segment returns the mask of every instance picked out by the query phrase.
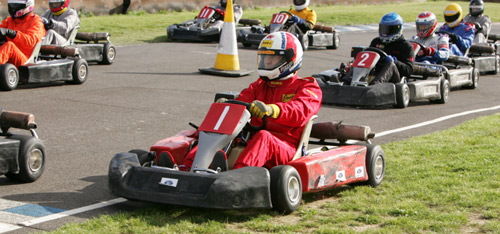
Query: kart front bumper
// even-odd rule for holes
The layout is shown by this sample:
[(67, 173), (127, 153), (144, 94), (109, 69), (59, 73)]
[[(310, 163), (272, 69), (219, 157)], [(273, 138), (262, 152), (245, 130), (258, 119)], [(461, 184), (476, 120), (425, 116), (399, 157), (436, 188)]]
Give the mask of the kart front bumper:
[(109, 187), (114, 195), (129, 199), (160, 203), (198, 207), (224, 209), (259, 208), (271, 208), (270, 181), (270, 176), (267, 169), (259, 167), (249, 167), (213, 174), (178, 171), (161, 168), (141, 167), (136, 154), (130, 153), (119, 153), (112, 158), (109, 168)]
[(181, 41), (198, 42), (206, 42), (219, 41), (220, 36), (220, 32), (221, 31), (216, 28), (211, 28), (203, 30), (202, 30), (198, 28), (171, 28), (169, 32), (169, 36), (171, 40)]
[(392, 83), (383, 83), (367, 86), (352, 86), (327, 83), (324, 82), (320, 79), (316, 79), (323, 93), (323, 98), (322, 102), (325, 104), (348, 105), (361, 106), (373, 106), (392, 105), (396, 104), (396, 94), (395, 85)]

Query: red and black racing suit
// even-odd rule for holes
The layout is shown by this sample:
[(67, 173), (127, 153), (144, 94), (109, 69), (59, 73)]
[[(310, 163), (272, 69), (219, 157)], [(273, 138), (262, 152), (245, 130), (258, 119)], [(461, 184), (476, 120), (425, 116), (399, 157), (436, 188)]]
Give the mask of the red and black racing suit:
[(381, 49), (389, 55), (391, 55), (397, 58), (397, 60), (394, 67), (393, 63), (380, 63), (383, 65), (375, 67), (376, 73), (376, 77), (369, 83), (372, 84), (387, 82), (398, 83), (403, 76), (408, 77), (413, 73), (414, 58), (415, 58), (413, 47), (410, 42), (406, 40), (402, 35), (400, 38), (393, 42), (389, 43), (383, 43), (379, 37), (372, 40), (369, 47), (375, 47)]

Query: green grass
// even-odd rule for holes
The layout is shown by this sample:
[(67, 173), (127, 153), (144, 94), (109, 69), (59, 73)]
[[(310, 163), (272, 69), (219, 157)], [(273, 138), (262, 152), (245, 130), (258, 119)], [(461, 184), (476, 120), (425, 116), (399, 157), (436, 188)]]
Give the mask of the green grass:
[[(96, 16), (81, 16), (81, 32), (110, 32), (112, 42), (117, 45), (124, 45), (148, 43), (163, 42), (167, 41), (166, 30), (168, 26), (177, 23), (192, 19), (199, 13), (195, 11), (171, 12), (162, 12), (154, 14), (150, 14), (143, 12), (135, 12), (133, 11), (126, 15)], [(402, 16), (405, 22), (413, 22), (418, 14), (423, 11), (430, 11), (434, 12), (440, 22), (444, 21), (442, 13), (449, 1), (429, 1), (424, 3), (420, 2), (411, 2), (396, 4), (368, 5), (345, 5), (313, 6), (312, 8), (317, 12), (318, 18), (318, 24), (335, 26), (340, 25), (353, 25), (378, 23), (381, 17), (385, 14), (392, 11), (396, 12)], [(268, 25), (272, 15), (277, 12), (290, 9), (288, 7), (280, 8), (266, 8), (244, 9), (243, 18), (256, 19), (261, 19), (263, 24)], [(485, 14), (489, 15), (493, 22), (500, 22), (500, 14), (494, 12), (500, 12), (500, 3), (485, 3)], [(462, 6), (465, 14), (468, 12), (468, 2), (463, 1), (458, 3)]]
[(500, 113), (466, 122), (454, 128), (397, 142), (382, 145), (386, 155), (386, 177), (378, 188), (363, 186), (354, 187), (346, 186), (319, 193), (305, 194), (299, 210), (289, 215), (282, 215), (270, 210), (210, 210), (163, 205), (157, 205), (130, 213), (122, 213), (114, 215), (104, 215), (81, 224), (68, 224), (53, 233), (228, 233), (405, 233), (500, 233), (500, 159), (498, 152), (500, 145)]

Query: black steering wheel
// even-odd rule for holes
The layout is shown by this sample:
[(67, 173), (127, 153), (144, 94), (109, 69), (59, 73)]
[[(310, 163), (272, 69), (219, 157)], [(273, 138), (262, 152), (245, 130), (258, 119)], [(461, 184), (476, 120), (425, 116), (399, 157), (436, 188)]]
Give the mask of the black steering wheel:
[[(265, 116), (262, 118), (262, 122), (263, 122), (261, 126), (255, 126), (250, 124), (250, 122), (248, 122), (246, 127), (247, 127), (249, 131), (254, 132), (256, 132), (265, 129), (268, 123), (267, 116)], [(249, 109), (251, 104), (246, 102), (241, 101), (232, 99), (228, 100), (227, 99), (224, 103), (236, 104), (245, 106), (248, 111)]]

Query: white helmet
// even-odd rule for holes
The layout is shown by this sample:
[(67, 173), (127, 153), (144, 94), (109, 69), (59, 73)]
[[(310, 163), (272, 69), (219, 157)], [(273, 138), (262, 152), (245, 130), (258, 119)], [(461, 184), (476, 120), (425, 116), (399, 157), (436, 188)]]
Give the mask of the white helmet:
[(297, 11), (300, 11), (306, 8), (307, 7), (308, 7), (310, 0), (294, 0), (293, 3), (294, 1), (294, 6)]
[(300, 68), (302, 64), (303, 50), (301, 45), (296, 36), (287, 32), (280, 31), (267, 35), (261, 42), (258, 49), (258, 73), (261, 78), (265, 80), (274, 80), (284, 78), (292, 74)]
[(22, 17), (30, 13), (34, 10), (34, 0), (8, 0), (8, 11), (12, 18), (17, 18)]

